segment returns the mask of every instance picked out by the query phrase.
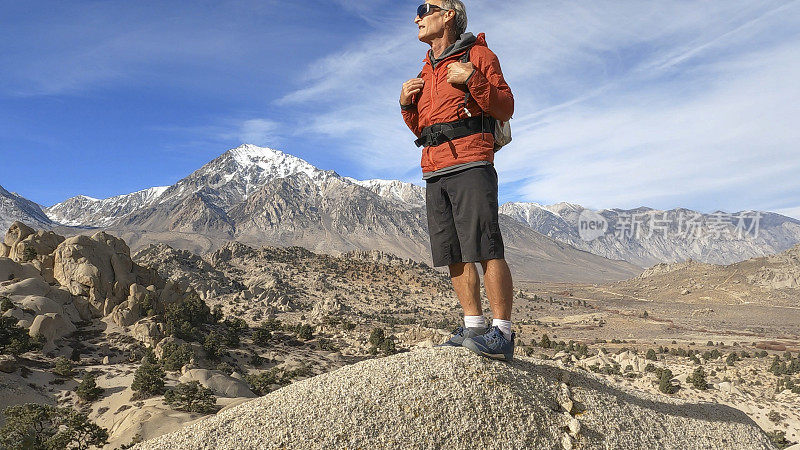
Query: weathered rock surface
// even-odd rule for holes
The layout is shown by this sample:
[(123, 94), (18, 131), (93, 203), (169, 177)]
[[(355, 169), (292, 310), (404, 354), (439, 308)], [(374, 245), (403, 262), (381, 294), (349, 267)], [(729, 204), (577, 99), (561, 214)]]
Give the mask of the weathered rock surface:
[(19, 221), (14, 221), (4, 236), (4, 243), (7, 248), (8, 254), (1, 256), (6, 256), (16, 261), (22, 261), (22, 255), (17, 255), (16, 250), (16, 245), (24, 239), (35, 232), (32, 228)]
[(29, 333), (32, 337), (37, 334), (42, 334), (46, 339), (46, 343), (43, 349), (44, 352), (47, 352), (54, 348), (54, 341), (58, 339), (69, 335), (78, 330), (72, 322), (61, 314), (57, 313), (45, 313), (35, 317), (29, 329)]
[(87, 296), (91, 305), (96, 309), (98, 317), (102, 315), (103, 307), (107, 296), (122, 300), (136, 278), (128, 247), (124, 241), (103, 232), (99, 232), (90, 237), (79, 235), (67, 239), (58, 246), (54, 252), (55, 261), (54, 278), (63, 286), (67, 286), (73, 295)]
[(183, 372), (179, 381), (185, 383), (192, 381), (197, 381), (203, 386), (211, 389), (214, 394), (221, 397), (229, 397), (233, 398), (240, 397), (245, 397), (252, 398), (257, 396), (249, 389), (248, 384), (241, 380), (227, 375), (221, 371), (202, 369), (188, 369)]
[(25, 279), (39, 277), (41, 272), (29, 263), (21, 264), (7, 257), (0, 257), (0, 282), (16, 279), (24, 280)]
[(175, 432), (137, 445), (137, 449), (338, 448), (561, 448), (670, 449), (768, 449), (772, 448), (766, 436), (744, 413), (722, 405), (689, 403), (621, 390), (592, 376), (577, 372), (569, 373), (570, 394), (580, 412), (580, 425), (565, 423), (564, 413), (558, 402), (564, 370), (537, 360), (520, 360), (507, 364), (481, 358), (461, 348), (434, 348), (365, 361), (284, 387), (264, 397), (241, 404)]

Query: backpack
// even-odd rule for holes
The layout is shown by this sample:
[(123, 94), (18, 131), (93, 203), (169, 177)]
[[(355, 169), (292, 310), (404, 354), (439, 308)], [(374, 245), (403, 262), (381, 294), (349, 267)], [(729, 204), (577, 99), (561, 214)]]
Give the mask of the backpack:
[[(512, 138), (511, 133), (510, 121), (502, 121), (495, 118), (494, 135), (494, 151), (496, 152), (501, 148), (511, 142)], [(472, 46), (460, 57), (459, 62), (464, 63), (470, 62), (470, 53)], [(467, 109), (467, 104), (470, 96), (469, 89), (466, 90), (463, 106), (464, 110), (468, 116), (471, 116)]]

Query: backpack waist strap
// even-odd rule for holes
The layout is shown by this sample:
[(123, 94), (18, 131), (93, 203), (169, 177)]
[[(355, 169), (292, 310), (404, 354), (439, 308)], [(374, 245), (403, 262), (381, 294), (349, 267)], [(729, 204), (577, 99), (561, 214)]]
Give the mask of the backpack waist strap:
[(479, 133), (487, 133), (494, 134), (495, 120), (491, 116), (483, 115), (471, 117), (450, 122), (433, 124), (422, 129), (420, 138), (414, 141), (415, 145), (419, 147), (423, 147), (436, 146), (448, 141)]

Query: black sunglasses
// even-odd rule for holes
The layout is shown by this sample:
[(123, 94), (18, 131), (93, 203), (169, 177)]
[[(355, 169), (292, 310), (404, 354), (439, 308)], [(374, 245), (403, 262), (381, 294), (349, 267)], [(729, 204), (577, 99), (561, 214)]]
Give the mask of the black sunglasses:
[(449, 9), (445, 9), (435, 5), (427, 3), (422, 3), (417, 9), (417, 16), (422, 18), (430, 13), (435, 10), (449, 11)]

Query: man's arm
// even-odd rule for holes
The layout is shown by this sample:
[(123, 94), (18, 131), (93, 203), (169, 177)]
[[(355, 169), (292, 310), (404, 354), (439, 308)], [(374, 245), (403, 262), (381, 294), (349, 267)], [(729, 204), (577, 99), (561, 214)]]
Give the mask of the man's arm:
[(514, 99), (511, 91), (503, 76), (498, 59), (495, 54), (485, 47), (476, 47), (472, 49), (471, 60), (475, 69), (466, 81), (466, 83), (471, 95), (483, 111), (487, 112), (496, 119), (503, 121), (507, 121), (512, 117), (514, 109)]
[(419, 115), (415, 99), (421, 91), (425, 81), (421, 78), (415, 78), (409, 80), (404, 83), (401, 91), (400, 102), (401, 109), (404, 120), (413, 133), (418, 137), (420, 136), (421, 132), (419, 125)]

